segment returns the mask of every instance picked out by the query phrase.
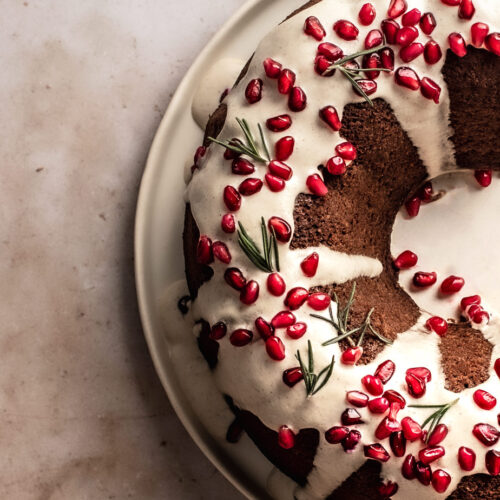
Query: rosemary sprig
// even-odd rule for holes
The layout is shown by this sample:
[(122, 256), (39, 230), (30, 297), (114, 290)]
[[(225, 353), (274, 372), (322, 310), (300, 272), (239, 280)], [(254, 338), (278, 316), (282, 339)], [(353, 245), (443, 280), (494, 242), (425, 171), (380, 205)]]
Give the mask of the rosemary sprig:
[(308, 361), (306, 366), (301, 357), (300, 351), (297, 350), (296, 357), (299, 363), (303, 375), (307, 396), (309, 397), (314, 395), (326, 385), (332, 374), (334, 365), (334, 359), (333, 355), (330, 364), (326, 366), (317, 374), (314, 373), (315, 369), (314, 364), (314, 357), (311, 343), (308, 339)]
[[(256, 141), (252, 133), (248, 123), (245, 119), (235, 118), (242, 131), (245, 139), (245, 142), (239, 139), (224, 142), (212, 137), (208, 137), (209, 140), (241, 155), (246, 155), (259, 162), (268, 163), (271, 159), (268, 147), (265, 138), (262, 126), (258, 124), (259, 135), (260, 137), (260, 148)], [(261, 148), (263, 150), (263, 154), (258, 150)]]
[(433, 431), (440, 422), (449, 409), (455, 405), (459, 400), (461, 398), (458, 398), (453, 401), (449, 403), (440, 405), (407, 405), (412, 408), (417, 408), (438, 409), (428, 417), (421, 426), (423, 430), (429, 423), (429, 427), (426, 441), (427, 443)]
[(238, 232), (238, 243), (251, 262), (262, 271), (267, 272), (280, 271), (279, 254), (276, 235), (273, 228), (269, 234), (263, 216), (261, 222), (262, 251), (257, 245), (240, 222), (238, 223), (239, 227)]

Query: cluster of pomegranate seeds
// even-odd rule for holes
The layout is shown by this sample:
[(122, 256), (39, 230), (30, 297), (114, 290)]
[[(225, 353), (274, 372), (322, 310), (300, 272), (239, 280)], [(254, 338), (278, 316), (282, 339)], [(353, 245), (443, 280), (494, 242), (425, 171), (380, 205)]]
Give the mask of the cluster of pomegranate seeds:
[(386, 462), (389, 460), (390, 456), (386, 449), (379, 443), (375, 443), (373, 444), (364, 446), (364, 453), (365, 457), (376, 460), (382, 462)]
[(461, 301), (460, 305), (462, 311), (466, 318), (467, 318), (473, 323), (480, 325), (488, 323), (490, 318), (488, 313), (481, 305), (481, 297), (478, 295), (474, 295), (472, 296), (464, 297)]
[(206, 265), (211, 264), (214, 260), (212, 240), (206, 235), (201, 235), (198, 242), (197, 249), (197, 262)]
[(287, 386), (291, 388), (293, 387), (298, 383), (303, 380), (303, 374), (299, 366), (285, 370), (283, 373), (283, 381)]
[(488, 392), (484, 390), (479, 389), (474, 392), (473, 397), (474, 401), (481, 409), (486, 410), (492, 410), (496, 406), (497, 400), (493, 395)]
[(320, 41), (326, 36), (326, 32), (319, 19), (314, 16), (309, 16), (305, 21), (304, 27), (304, 31), (306, 34), (311, 36), (318, 41)]
[(367, 26), (371, 24), (374, 20), (376, 16), (376, 11), (374, 6), (370, 3), (365, 3), (361, 8), (358, 16), (359, 20), (362, 25)]
[(474, 176), (477, 182), (480, 186), (484, 188), (490, 186), (492, 179), (492, 170), (488, 169), (483, 169), (485, 170), (477, 170), (474, 172)]
[(500, 437), (500, 432), (496, 428), (489, 424), (485, 423), (479, 423), (474, 426), (472, 431), (473, 435), (483, 444), (488, 447), (496, 445)]
[(278, 433), (278, 443), (280, 447), (286, 450), (291, 449), (295, 446), (295, 434), (288, 426), (284, 425), (279, 428)]
[(416, 265), (418, 261), (418, 257), (413, 251), (407, 250), (401, 253), (395, 260), (394, 258), (394, 264), (397, 269), (408, 269)]
[(341, 444), (345, 452), (349, 452), (353, 450), (357, 445), (361, 439), (361, 433), (357, 430), (342, 426), (335, 426), (325, 431), (325, 438), (328, 443), (333, 444)]
[(436, 333), (441, 337), (446, 335), (448, 328), (448, 324), (446, 320), (438, 316), (433, 316), (426, 321), (426, 327), (431, 331)]
[(419, 288), (425, 288), (431, 286), (435, 284), (437, 280), (437, 276), (436, 272), (416, 272), (413, 278), (413, 285)]
[(310, 277), (314, 277), (317, 271), (318, 266), (319, 262), (319, 256), (315, 251), (308, 256), (304, 258), (300, 265), (303, 272), (305, 276)]
[(252, 79), (248, 84), (245, 91), (245, 95), (246, 99), (249, 104), (253, 104), (259, 102), (262, 97), (262, 93), (263, 83), (261, 79)]
[(230, 342), (233, 346), (240, 347), (246, 346), (248, 344), (252, 341), (253, 335), (252, 331), (245, 329), (236, 329), (231, 333), (230, 338)]

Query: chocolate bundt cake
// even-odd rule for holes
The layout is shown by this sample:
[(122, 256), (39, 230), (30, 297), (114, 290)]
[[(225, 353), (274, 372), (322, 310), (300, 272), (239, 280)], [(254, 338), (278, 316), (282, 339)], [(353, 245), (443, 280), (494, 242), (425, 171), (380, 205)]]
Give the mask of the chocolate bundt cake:
[(198, 345), (211, 369), (215, 383), (237, 418), (229, 435), (234, 442), (235, 428), (242, 427), (263, 453), (283, 474), (296, 481), (295, 499), (450, 498), (457, 499), (500, 498), (500, 416), (496, 398), (500, 395), (500, 318), (486, 297), (460, 295), (464, 278), (417, 271), (413, 279), (414, 287), (440, 287), (440, 295), (455, 298), (460, 315), (453, 321), (422, 310), (398, 284), (399, 271), (415, 266), (418, 258), (410, 249), (397, 256), (391, 255), (391, 233), (396, 214), (404, 206), (410, 218), (417, 215), (421, 204), (436, 199), (430, 179), (457, 169), (469, 169), (484, 188), (491, 182), (492, 170), (500, 170), (500, 33), (500, 4), (492, 0), (374, 0), (311, 0), (266, 36), (207, 125), (203, 145), (197, 150), (187, 191), (184, 242), (187, 281), (192, 300), (191, 311), (199, 327)]

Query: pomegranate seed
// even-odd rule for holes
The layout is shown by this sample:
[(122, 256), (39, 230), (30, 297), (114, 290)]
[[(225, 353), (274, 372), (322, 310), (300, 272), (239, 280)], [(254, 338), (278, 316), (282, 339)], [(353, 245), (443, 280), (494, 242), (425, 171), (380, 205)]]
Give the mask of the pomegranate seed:
[(314, 16), (309, 16), (305, 21), (304, 27), (304, 31), (306, 34), (311, 36), (318, 41), (320, 41), (326, 36), (326, 32), (318, 18)]
[(465, 311), (469, 306), (474, 305), (480, 305), (481, 303), (481, 297), (478, 295), (474, 295), (472, 296), (464, 297), (461, 301), (461, 303), (460, 303), (462, 311)]
[(401, 48), (399, 55), (403, 62), (407, 63), (412, 61), (421, 55), (424, 51), (424, 46), (420, 43), (413, 43), (405, 47)]
[(307, 104), (307, 97), (305, 93), (302, 88), (298, 87), (293, 87), (291, 91), (289, 96), (288, 105), (290, 110), (295, 112), (299, 112), (304, 110)]
[(309, 307), (317, 311), (322, 311), (329, 307), (331, 300), (330, 296), (328, 294), (319, 292), (314, 293), (310, 294), (307, 300)]
[(231, 261), (231, 255), (229, 250), (225, 243), (218, 241), (217, 241), (213, 243), (213, 255), (220, 261), (228, 265)]
[(276, 296), (274, 297), (278, 297), (284, 294), (286, 289), (286, 285), (284, 280), (279, 273), (270, 273), (267, 278), (267, 288), (270, 294)]
[(430, 485), (431, 481), (432, 472), (430, 466), (419, 461), (415, 463), (415, 473), (417, 478), (420, 482), (422, 484), (426, 486)]
[(253, 104), (261, 100), (262, 96), (262, 89), (263, 83), (261, 79), (252, 79), (248, 84), (246, 88), (245, 95), (246, 99), (249, 104)]
[(377, 488), (377, 491), (380, 497), (384, 499), (387, 499), (396, 494), (399, 488), (397, 483), (396, 483), (389, 480), (385, 483), (380, 483)]
[(248, 305), (255, 303), (258, 298), (259, 294), (259, 286), (257, 282), (253, 280), (247, 282), (243, 288), (240, 293), (240, 300), (243, 304)]
[(341, 38), (348, 41), (356, 39), (359, 33), (359, 31), (355, 25), (351, 22), (346, 20), (339, 20), (334, 24), (333, 28), (337, 35)]
[(391, 2), (387, 13), (390, 18), (396, 18), (403, 14), (407, 9), (407, 5), (406, 0), (391, 0)]
[(377, 439), (382, 440), (387, 438), (394, 432), (399, 432), (401, 429), (401, 424), (396, 420), (388, 418), (390, 417), (385, 417), (380, 423), (375, 431), (375, 435)]
[(423, 449), (419, 451), (419, 458), (421, 462), (427, 465), (431, 463), (445, 455), (445, 449), (441, 446), (435, 446), (433, 447), (428, 447)]
[(293, 174), (292, 169), (286, 164), (281, 161), (273, 160), (268, 165), (269, 170), (273, 175), (285, 180), (289, 180)]
[(277, 141), (275, 145), (275, 156), (278, 161), (283, 162), (289, 159), (292, 154), (294, 150), (295, 141), (293, 137), (289, 136), (285, 136)]
[(498, 476), (500, 473), (500, 452), (493, 450), (489, 450), (485, 456), (485, 462), (486, 468), (490, 475), (494, 476)]
[(387, 19), (381, 22), (381, 27), (383, 32), (385, 36), (387, 43), (392, 44), (396, 44), (396, 36), (400, 28), (400, 26), (395, 20), (391, 19)]
[(339, 131), (342, 125), (336, 109), (332, 106), (326, 106), (320, 110), (320, 116), (324, 122), (328, 124), (334, 131)]
[(283, 382), (289, 387), (293, 387), (302, 380), (303, 380), (303, 374), (299, 366), (294, 368), (288, 369), (283, 372)]
[(472, 25), (471, 28), (471, 35), (472, 43), (475, 47), (479, 48), (483, 46), (485, 39), (489, 32), (489, 27), (487, 24), (479, 22)]
[(281, 328), (286, 328), (291, 325), (295, 324), (296, 320), (294, 314), (289, 311), (281, 311), (275, 315), (271, 321), (272, 326), (276, 329)]
[(304, 258), (300, 265), (304, 275), (308, 277), (312, 277), (316, 274), (319, 262), (319, 255), (315, 252)]
[(471, 471), (475, 468), (476, 458), (476, 453), (471, 449), (463, 446), (459, 448), (458, 455), (458, 461), (461, 469), (465, 471)]
[(355, 365), (359, 360), (362, 357), (363, 351), (362, 347), (358, 346), (356, 347), (351, 347), (342, 352), (341, 357), (341, 362), (346, 365)]
[(285, 181), (281, 178), (272, 174), (268, 173), (265, 176), (266, 183), (271, 192), (278, 192), (282, 191), (285, 187)]
[(348, 427), (335, 426), (325, 431), (325, 438), (328, 443), (333, 444), (337, 444), (344, 440), (348, 436), (350, 431)]
[(479, 185), (484, 188), (487, 187), (491, 184), (492, 178), (492, 170), (488, 169), (483, 169), (485, 170), (476, 170), (474, 173), (475, 178)]
[(428, 440), (428, 445), (431, 446), (435, 446), (442, 442), (446, 437), (448, 433), (448, 427), (444, 424), (438, 424), (433, 431), (430, 436)]
[(448, 324), (446, 320), (442, 318), (437, 316), (433, 316), (426, 321), (426, 325), (427, 329), (436, 333), (441, 337), (446, 335), (448, 328)]
[(475, 425), (472, 432), (475, 437), (482, 443), (486, 446), (491, 446), (495, 445), (498, 441), (500, 436), (500, 432), (494, 427), (488, 424), (484, 423), (480, 423)]
[[(363, 59), (363, 67), (368, 69), (371, 68), (381, 68), (382, 64), (380, 56), (376, 53), (370, 55), (366, 55)], [(366, 77), (373, 80), (377, 79), (380, 74), (380, 71), (364, 71)]]
[(458, 6), (460, 4), (461, 0), (441, 0), (442, 3), (449, 6)]
[(238, 175), (247, 175), (252, 174), (255, 170), (254, 164), (244, 158), (235, 158), (232, 163), (232, 173)]
[(421, 20), (422, 16), (421, 12), (418, 8), (414, 8), (404, 14), (402, 18), (402, 25), (405, 26), (413, 26), (417, 24)]
[(418, 29), (413, 26), (406, 26), (399, 29), (396, 35), (396, 43), (401, 46), (404, 47), (408, 46), (418, 38)]
[(402, 474), (406, 479), (411, 480), (415, 478), (416, 476), (416, 460), (414, 456), (410, 454), (405, 457), (402, 467)]
[(288, 114), (283, 114), (270, 118), (266, 121), (266, 125), (269, 130), (273, 132), (281, 132), (287, 129), (291, 126), (292, 122), (291, 118)]
[(362, 384), (369, 393), (374, 396), (378, 396), (382, 395), (383, 391), (383, 385), (381, 380), (371, 375), (365, 375), (361, 380)]
[(356, 159), (357, 155), (357, 151), (354, 145), (349, 142), (345, 142), (338, 144), (335, 148), (337, 154), (342, 158), (347, 161), (351, 161)]
[(285, 304), (291, 311), (296, 310), (300, 308), (306, 301), (309, 295), (306, 289), (301, 287), (295, 287), (290, 290), (287, 295), (285, 299)]
[(382, 397), (378, 397), (373, 399), (369, 401), (368, 406), (369, 410), (373, 413), (378, 414), (386, 413), (385, 412), (389, 407), (389, 402), (386, 398)]
[(258, 317), (255, 321), (255, 325), (257, 330), (262, 338), (265, 340), (274, 335), (275, 330), (273, 326), (261, 317)]
[(223, 338), (226, 335), (227, 331), (227, 327), (225, 323), (223, 322), (218, 322), (211, 327), (211, 331), (209, 335), (209, 337), (213, 340), (219, 340)]
[(488, 50), (492, 52), (499, 57), (500, 53), (500, 33), (491, 33), (486, 37), (485, 41), (485, 45)]
[(317, 54), (326, 57), (330, 62), (334, 62), (342, 58), (344, 54), (341, 48), (334, 44), (329, 42), (325, 42), (318, 45)]
[(410, 417), (404, 417), (401, 422), (402, 428), (403, 433), (406, 439), (412, 442), (420, 438), (422, 433), (422, 430), (420, 425)]
[(346, 165), (344, 159), (339, 156), (336, 156), (329, 159), (326, 164), (326, 167), (329, 173), (333, 175), (343, 175), (346, 171)]
[(408, 373), (405, 379), (407, 384), (407, 388), (410, 395), (415, 398), (420, 398), (424, 396), (426, 391), (426, 386), (425, 381), (421, 379), (410, 373)]
[(398, 405), (401, 409), (405, 408), (406, 404), (406, 401), (404, 397), (398, 392), (394, 390), (388, 390), (383, 393), (383, 396), (388, 399), (391, 404), (393, 403)]
[(430, 12), (426, 12), (428, 13), (424, 13), (420, 20), (420, 27), (423, 33), (427, 35), (430, 35), (434, 30), (437, 25), (434, 15)]
[(351, 404), (356, 407), (360, 408), (365, 407), (368, 405), (369, 398), (368, 395), (360, 391), (350, 391), (346, 393), (346, 400)]
[(396, 457), (403, 457), (406, 451), (406, 439), (402, 430), (397, 432), (393, 432), (390, 436), (390, 443), (391, 449)]
[(318, 174), (312, 174), (306, 179), (306, 184), (311, 193), (318, 196), (324, 196), (328, 193), (328, 189), (321, 178)]
[(427, 287), (431, 286), (436, 283), (437, 279), (437, 274), (434, 272), (416, 272), (413, 278), (413, 282), (414, 286), (421, 288)]
[(442, 293), (446, 294), (450, 294), (459, 292), (462, 288), (464, 286), (465, 282), (463, 278), (452, 275), (446, 278), (442, 283), (440, 289)]
[(472, 1), (473, 0), (462, 0), (459, 7), (458, 12), (458, 17), (462, 19), (469, 20), (474, 16), (475, 11), (475, 7)]
[(346, 452), (353, 451), (357, 444), (358, 444), (362, 437), (360, 432), (356, 430), (351, 430), (348, 435), (343, 441), (342, 439), (342, 446)]
[(484, 310), (480, 310), (474, 314), (472, 318), (472, 322), (476, 324), (486, 324), (488, 323), (490, 318), (489, 314), (485, 311)]
[(500, 378), (500, 358), (497, 358), (494, 364), (494, 369), (498, 377)]
[(389, 460), (390, 456), (386, 449), (379, 443), (375, 443), (373, 444), (364, 446), (364, 453), (365, 457), (379, 461), (383, 462), (387, 462)]
[(411, 374), (421, 379), (425, 382), (428, 382), (432, 380), (432, 375), (429, 369), (425, 367), (417, 367), (413, 368), (409, 368), (406, 372), (407, 374)]
[(429, 181), (427, 181), (420, 187), (416, 194), (420, 198), (422, 202), (428, 202), (432, 200), (434, 194), (433, 187), (432, 183)]
[(367, 35), (364, 42), (365, 49), (370, 49), (383, 44), (384, 38), (384, 37), (381, 31), (377, 29), (376, 29), (369, 31)]
[(267, 339), (265, 344), (266, 348), (266, 351), (270, 358), (276, 361), (282, 361), (285, 357), (285, 347), (283, 343), (277, 336), (272, 336)]
[(226, 233), (234, 233), (236, 229), (236, 225), (234, 217), (232, 214), (224, 214), (221, 220), (221, 226), (222, 230)]
[[(395, 79), (397, 84), (404, 87), (414, 91), (418, 90), (420, 86), (420, 80), (418, 76), (412, 68), (402, 66), (397, 69), (395, 73)], [(419, 203), (417, 208), (415, 206), (416, 203), (413, 198), (407, 202), (406, 205), (407, 210), (410, 216), (414, 216), (418, 213)], [(412, 202), (412, 208), (410, 214), (409, 203)], [(416, 211), (415, 215), (412, 214)]]
[(229, 426), (227, 430), (226, 437), (227, 442), (234, 444), (238, 442), (243, 434), (244, 430), (238, 418), (235, 418), (231, 424)]
[[(357, 84), (366, 95), (371, 95), (376, 92), (377, 88), (377, 84), (375, 81), (367, 79), (357, 79), (356, 82)], [(358, 95), (362, 96), (363, 94), (359, 91), (357, 87), (353, 87), (353, 89)]]
[(394, 70), (394, 51), (390, 48), (385, 48), (381, 50), (380, 54), (382, 67), (391, 71)]
[(418, 214), (420, 209), (421, 203), (421, 199), (417, 196), (413, 196), (413, 197), (406, 201), (405, 203), (405, 207), (407, 212), (410, 217), (416, 217)]
[(236, 211), (240, 209), (241, 203), (241, 196), (239, 192), (232, 186), (229, 185), (224, 188), (223, 197), (224, 202), (229, 211)]
[(459, 57), (464, 57), (467, 52), (465, 41), (461, 34), (455, 32), (450, 34), (448, 38), (450, 49)]
[(307, 327), (306, 323), (300, 322), (298, 322), (293, 325), (290, 325), (287, 329), (287, 334), (290, 338), (294, 339), (298, 339), (302, 337), (306, 332), (307, 331)]
[(274, 217), (270, 218), (267, 224), (268, 230), (275, 233), (276, 239), (282, 243), (288, 243), (292, 235), (292, 229), (286, 220), (285, 220), (280, 217)]
[(205, 235), (201, 235), (198, 242), (197, 249), (197, 262), (201, 264), (207, 265), (213, 262), (214, 259), (213, 254), (213, 250), (212, 241), (209, 237)]
[(278, 91), (282, 94), (288, 94), (291, 90), (294, 85), (296, 78), (296, 74), (291, 70), (286, 68), (281, 71), (278, 80)]
[(418, 262), (418, 258), (416, 254), (409, 250), (405, 250), (394, 260), (394, 264), (397, 269), (407, 269), (415, 266)]
[(242, 347), (248, 344), (252, 341), (253, 334), (250, 330), (242, 329), (237, 329), (231, 333), (230, 338), (230, 343), (234, 346), (238, 347)]
[(432, 474), (432, 485), (436, 491), (436, 492), (440, 493), (444, 493), (448, 487), (451, 481), (451, 476), (445, 471), (441, 469), (436, 469)]
[(341, 420), (342, 424), (347, 426), (357, 424), (362, 422), (361, 416), (357, 410), (353, 408), (346, 408), (342, 414), (341, 416)]
[(367, 26), (371, 24), (374, 20), (376, 16), (376, 11), (374, 6), (370, 3), (365, 3), (361, 8), (358, 15), (360, 23), (365, 26)]
[(256, 178), (247, 178), (239, 185), (238, 190), (242, 196), (250, 196), (259, 192), (262, 188), (263, 184), (261, 180)]
[(423, 96), (428, 99), (433, 100), (437, 105), (439, 102), (441, 92), (441, 88), (438, 84), (428, 77), (424, 77), (421, 81), (421, 87), (420, 89)]
[(198, 167), (201, 160), (205, 155), (207, 150), (207, 148), (203, 146), (199, 146), (196, 150), (194, 156), (194, 165)]
[(270, 58), (267, 58), (263, 63), (266, 75), (270, 78), (275, 79), (276, 79), (280, 76), (282, 68), (282, 65), (278, 62)]
[(375, 375), (383, 384), (387, 384), (394, 374), (395, 369), (396, 371), (396, 366), (393, 361), (389, 359), (379, 365), (375, 371)]
[(230, 286), (236, 290), (241, 291), (246, 284), (246, 280), (240, 270), (236, 268), (227, 268), (224, 275), (225, 280)]
[(330, 77), (334, 75), (336, 70), (329, 70), (330, 66), (332, 65), (332, 61), (324, 56), (320, 55), (315, 57), (315, 62), (314, 66), (315, 68), (315, 72), (319, 75), (325, 77)]
[(493, 409), (496, 405), (497, 401), (493, 395), (488, 392), (484, 390), (478, 389), (473, 393), (473, 398), (475, 402), (481, 409), (485, 410), (489, 410)]
[(278, 443), (280, 447), (287, 450), (293, 448), (295, 444), (295, 435), (291, 429), (288, 426), (284, 425), (279, 428), (278, 435)]
[[(224, 152), (223, 156), (225, 160), (232, 160), (239, 157), (241, 153), (238, 153), (230, 149), (226, 148), (225, 152)], [(234, 138), (229, 141), (229, 145), (230, 144), (234, 146), (240, 146), (242, 142), (238, 139)]]

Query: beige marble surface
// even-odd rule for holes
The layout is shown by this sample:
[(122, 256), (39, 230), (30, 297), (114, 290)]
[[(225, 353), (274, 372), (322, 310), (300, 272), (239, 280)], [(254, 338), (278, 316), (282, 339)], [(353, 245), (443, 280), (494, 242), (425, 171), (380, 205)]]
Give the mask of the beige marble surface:
[(4, 1), (0, 20), (1, 170), (1, 224), (0, 349), (0, 461), (1, 467), (0, 498), (33, 499), (90, 499), (113, 498), (226, 499), (241, 498), (200, 453), (175, 416), (156, 377), (143, 338), (137, 310), (133, 274), (133, 221), (138, 188), (150, 143), (171, 96), (198, 51), (243, 0), (113, 0), (73, 0)]

